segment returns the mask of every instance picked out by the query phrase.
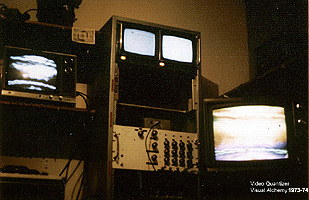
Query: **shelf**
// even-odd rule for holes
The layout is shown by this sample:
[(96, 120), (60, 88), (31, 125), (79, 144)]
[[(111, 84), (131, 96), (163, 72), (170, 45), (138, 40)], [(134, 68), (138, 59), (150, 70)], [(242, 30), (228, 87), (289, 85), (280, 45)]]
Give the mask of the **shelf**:
[(89, 110), (81, 108), (68, 107), (62, 106), (51, 105), (39, 104), (26, 103), (20, 102), (1, 101), (0, 101), (0, 104), (5, 105), (23, 106), (26, 107), (44, 108), (50, 109), (61, 110), (65, 110), (79, 112), (86, 112), (95, 113), (95, 110)]
[(149, 106), (139, 105), (135, 104), (123, 103), (117, 103), (117, 105), (124, 106), (132, 107), (141, 108), (147, 109), (158, 110), (165, 111), (174, 112), (183, 113), (187, 113), (187, 111), (185, 110), (172, 109), (164, 108)]
[(16, 178), (31, 179), (35, 179), (52, 180), (62, 180), (63, 178), (63, 177), (52, 175), (41, 175), (27, 174), (11, 173), (0, 173), (0, 178)]

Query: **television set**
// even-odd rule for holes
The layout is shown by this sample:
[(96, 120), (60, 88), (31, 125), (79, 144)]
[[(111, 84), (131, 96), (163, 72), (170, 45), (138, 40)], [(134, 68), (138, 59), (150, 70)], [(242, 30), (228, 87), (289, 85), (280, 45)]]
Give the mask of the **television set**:
[(159, 34), (158, 30), (150, 26), (140, 24), (125, 22), (119, 22), (117, 29), (117, 40), (119, 45), (118, 48), (119, 49), (117, 57), (118, 62), (127, 63), (132, 63), (155, 64), (158, 56), (158, 43), (159, 37), (158, 39)]
[(124, 41), (123, 45), (124, 47), (124, 51), (141, 55), (151, 56), (155, 56), (155, 46), (156, 48), (155, 42), (156, 44), (155, 34), (151, 32), (135, 29), (126, 28), (124, 31)]
[(1, 96), (4, 98), (15, 98), (33, 101), (62, 103), (75, 105), (76, 91), (76, 74), (77, 60), (75, 55), (64, 54), (56, 52), (40, 51), (25, 48), (6, 46), (4, 49), (2, 64), (2, 80)]
[(127, 64), (131, 67), (140, 67), (153, 69), (157, 69), (160, 71), (173, 71), (173, 73), (180, 73), (184, 72), (194, 77), (196, 75), (197, 67), (199, 63), (199, 47), (200, 37), (198, 32), (195, 32), (166, 26), (133, 20), (126, 19), (128, 20), (119, 21), (117, 28), (117, 47), (118, 47), (116, 59), (117, 63)]
[(193, 45), (192, 40), (175, 36), (171, 35), (163, 35), (162, 38), (162, 57), (165, 59), (172, 60), (180, 62), (191, 63), (193, 62)]
[(160, 63), (164, 63), (164, 67), (171, 70), (175, 71), (184, 72), (189, 72), (189, 74), (196, 75), (197, 68), (199, 64), (198, 54), (199, 44), (199, 37), (196, 35), (183, 32), (166, 30), (162, 30), (160, 35), (161, 39), (160, 59)]
[(293, 109), (290, 103), (280, 103), (275, 100), (254, 100), (232, 99), (205, 99), (203, 103), (204, 119), (204, 140), (203, 142), (205, 153), (206, 164), (207, 168), (215, 170), (245, 168), (249, 169), (257, 167), (259, 168), (281, 166), (290, 163), (294, 156), (293, 148), (291, 147), (294, 127), (293, 118)]

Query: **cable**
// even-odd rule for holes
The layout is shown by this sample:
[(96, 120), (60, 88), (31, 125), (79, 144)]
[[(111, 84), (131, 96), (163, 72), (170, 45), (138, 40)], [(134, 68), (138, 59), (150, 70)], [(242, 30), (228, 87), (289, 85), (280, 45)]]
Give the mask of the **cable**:
[(151, 160), (147, 147), (147, 140), (150, 133), (152, 129), (154, 129), (155, 126), (161, 123), (159, 122), (161, 121), (158, 121), (152, 125), (147, 134), (145, 140), (145, 147), (148, 158), (148, 159), (154, 170), (155, 172), (156, 170), (154, 164)]
[(82, 162), (82, 160), (79, 160), (79, 162), (71, 174), (67, 179), (67, 182), (71, 179), (81, 164)]
[(84, 93), (79, 92), (78, 91), (76, 96), (81, 96), (83, 99), (86, 105), (86, 108), (88, 111), (89, 107), (88, 102), (86, 98), (83, 94)]
[[(87, 132), (88, 134), (85, 123), (84, 121), (83, 127), (85, 130), (86, 134), (82, 134), (78, 143), (76, 146), (76, 147), (74, 151), (70, 157), (69, 160), (65, 166), (62, 170), (59, 175), (60, 176), (66, 171), (64, 170), (68, 170), (69, 167), (71, 162), (75, 156), (75, 154), (76, 154), (79, 149), (80, 151), (79, 147), (80, 147), (84, 148), (81, 150), (85, 150), (83, 149), (85, 148), (83, 144), (84, 144), (84, 140), (87, 135), (88, 135)], [(81, 151), (83, 152), (82, 157), (86, 155), (83, 154), (86, 152)], [(65, 178), (67, 178), (67, 174), (69, 173), (67, 173)]]
[(68, 182), (67, 178), (68, 180), (68, 175), (71, 162), (71, 159), (70, 162), (69, 162), (67, 167), (66, 168), (66, 173), (65, 178), (66, 182)]
[(28, 13), (31, 11), (37, 11), (37, 9), (30, 9), (26, 11), (23, 13), (23, 16), (24, 20), (29, 20), (30, 19), (30, 15)]
[[(73, 159), (77, 151), (77, 147), (69, 160), (63, 169), (60, 173), (59, 176), (60, 176), (65, 172), (63, 171), (68, 170), (69, 167), (71, 162)], [(78, 144), (77, 146), (79, 146)], [(67, 174), (66, 175), (67, 177)]]
[(81, 184), (79, 189), (78, 194), (76, 199), (78, 199), (78, 198), (80, 194), (81, 189), (83, 184), (85, 171), (82, 172), (84, 173), (81, 173), (73, 188), (73, 190), (71, 194), (71, 198), (72, 200), (74, 195), (75, 189), (76, 189), (78, 184), (80, 181), (81, 179)]
[(37, 11), (37, 9), (30, 9), (26, 11), (25, 10), (24, 14), (27, 13), (31, 11)]
[(4, 10), (9, 8), (4, 4), (0, 3), (0, 7), (1, 6), (0, 10)]
[(81, 191), (83, 187), (84, 179), (85, 175), (85, 171), (84, 173), (83, 171), (82, 178), (79, 189), (76, 199), (77, 200), (78, 200), (79, 197), (81, 193)]
[(30, 15), (27, 13), (30, 11), (35, 10), (37, 9), (30, 9), (25, 12), (22, 14), (18, 9), (14, 8), (8, 8), (5, 4), (1, 3), (0, 4), (0, 17), (5, 19), (10, 20), (21, 22), (23, 22), (30, 19)]
[[(76, 94), (76, 96), (81, 96), (83, 99), (86, 105), (86, 107), (89, 111), (89, 105), (88, 100), (87, 100), (88, 98), (91, 102), (92, 100), (92, 98), (86, 94), (82, 92), (77, 91)], [(87, 99), (85, 98), (87, 97)]]
[[(82, 161), (87, 155), (86, 147), (84, 143), (85, 143), (85, 139), (88, 135), (90, 130), (86, 127), (93, 125), (90, 123), (93, 123), (93, 118), (91, 118), (91, 119), (87, 117), (88, 120), (83, 121), (83, 129), (82, 134), (78, 137), (80, 137), (78, 142), (76, 144), (74, 151), (72, 151), (68, 161), (67, 163), (60, 173), (59, 176), (63, 176), (62, 175), (66, 170), (66, 175), (64, 179), (64, 185), (65, 187), (66, 182), (70, 181), (72, 178), (75, 173), (76, 175), (77, 170), (81, 165)], [(81, 192), (84, 182), (84, 177), (86, 173), (86, 171), (84, 168), (83, 171), (74, 185), (74, 188), (72, 194), (72, 200), (73, 200), (74, 193), (77, 189), (79, 181), (81, 184), (79, 190), (78, 189), (77, 200), (80, 196)], [(77, 151), (82, 151), (81, 158), (72, 173), (69, 176), (68, 173), (69, 167), (72, 161), (77, 153)]]
[(92, 100), (92, 98), (88, 95), (82, 92), (78, 91), (76, 92), (78, 93), (85, 96), (89, 99)]
[(79, 147), (83, 144), (84, 140), (82, 139), (85, 137), (81, 137), (81, 140), (80, 140), (78, 145), (76, 146), (75, 150), (72, 155), (71, 155), (69, 160), (65, 166), (60, 173), (59, 176), (63, 176), (62, 175), (65, 171), (66, 170), (67, 170), (65, 178), (66, 178), (67, 181), (68, 170), (70, 165), (70, 164), (75, 156), (76, 152), (80, 149), (77, 148)]

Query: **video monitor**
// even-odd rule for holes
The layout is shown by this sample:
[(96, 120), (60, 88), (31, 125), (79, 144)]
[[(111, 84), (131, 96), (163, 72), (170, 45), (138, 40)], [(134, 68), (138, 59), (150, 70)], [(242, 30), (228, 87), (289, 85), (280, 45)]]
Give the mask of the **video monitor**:
[(188, 63), (192, 63), (193, 61), (193, 45), (192, 40), (185, 38), (180, 37), (171, 35), (163, 35), (162, 38), (162, 57), (165, 59), (181, 62)]
[(287, 138), (287, 129), (284, 108), (285, 107), (265, 105), (247, 105), (243, 106), (236, 106), (213, 109), (213, 131), (214, 137), (215, 159), (217, 161), (242, 161), (265, 160), (288, 159)]
[(23, 98), (23, 101), (40, 101), (37, 103), (45, 103), (47, 99), (49, 103), (54, 102), (58, 104), (61, 102), (72, 105), (75, 104), (76, 95), (76, 91), (77, 59), (76, 55), (66, 54), (55, 52), (43, 51), (17, 47), (10, 46), (6, 46), (3, 62), (2, 71), (3, 74), (2, 79), (1, 97), (6, 98), (4, 99), (10, 98), (10, 100)]
[(41, 91), (43, 92), (48, 91), (52, 91), (56, 90), (58, 85), (57, 82), (57, 76), (58, 72), (56, 63), (53, 59), (46, 57), (38, 55), (24, 54), (26, 55), (13, 55), (9, 56), (9, 64), (7, 70), (7, 88), (25, 91), (23, 90), (27, 90)]
[(156, 44), (156, 38), (154, 33), (142, 30), (131, 28), (126, 28), (125, 30), (124, 28), (123, 44), (124, 50), (127, 52), (142, 55), (151, 56), (155, 56)]

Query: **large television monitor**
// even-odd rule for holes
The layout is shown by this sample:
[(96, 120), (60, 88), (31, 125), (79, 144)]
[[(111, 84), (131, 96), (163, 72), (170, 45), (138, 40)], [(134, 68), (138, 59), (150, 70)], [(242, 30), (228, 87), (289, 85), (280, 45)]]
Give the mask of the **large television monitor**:
[(293, 158), (294, 154), (292, 146), (294, 128), (292, 105), (288, 103), (280, 103), (274, 100), (259, 100), (225, 99), (205, 99), (203, 103), (204, 119), (204, 139), (206, 164), (208, 168), (217, 170), (224, 169), (229, 169), (233, 170), (239, 168), (271, 167), (282, 166), (290, 162)]
[(75, 55), (64, 54), (55, 52), (42, 51), (38, 51), (30, 49), (9, 46), (5, 46), (2, 64), (2, 84), (1, 93), (2, 97), (11, 98), (22, 98), (25, 100), (38, 100), (42, 102), (53, 102), (75, 104), (76, 92), (76, 67), (77, 61)]
[(137, 21), (118, 21), (117, 34), (117, 39), (118, 49), (116, 59), (118, 62), (131, 64), (130, 67), (140, 67), (170, 71), (177, 73), (185, 72), (196, 76), (197, 67), (199, 63), (199, 47), (200, 37), (198, 32), (189, 31), (160, 25)]

